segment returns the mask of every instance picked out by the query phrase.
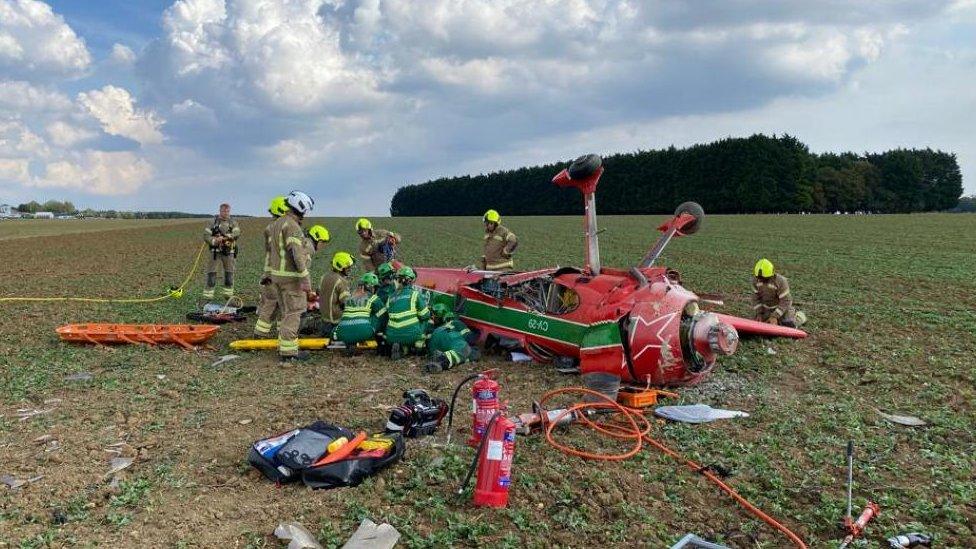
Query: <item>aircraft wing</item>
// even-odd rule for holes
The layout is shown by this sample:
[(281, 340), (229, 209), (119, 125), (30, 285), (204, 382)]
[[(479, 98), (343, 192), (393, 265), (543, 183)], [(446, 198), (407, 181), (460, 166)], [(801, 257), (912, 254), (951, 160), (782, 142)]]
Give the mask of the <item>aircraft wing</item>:
[(741, 334), (755, 335), (771, 337), (788, 337), (798, 339), (806, 338), (808, 334), (801, 330), (793, 328), (765, 323), (724, 314), (717, 314), (721, 322), (727, 323), (732, 326)]

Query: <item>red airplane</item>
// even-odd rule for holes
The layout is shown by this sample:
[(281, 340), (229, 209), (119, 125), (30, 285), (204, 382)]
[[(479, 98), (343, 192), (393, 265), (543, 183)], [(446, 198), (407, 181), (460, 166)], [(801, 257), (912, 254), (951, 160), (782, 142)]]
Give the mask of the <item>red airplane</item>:
[(623, 382), (663, 386), (690, 385), (701, 381), (711, 372), (719, 355), (731, 355), (737, 348), (739, 334), (806, 338), (804, 331), (700, 310), (698, 296), (682, 286), (679, 272), (654, 264), (672, 238), (697, 233), (705, 214), (699, 205), (690, 201), (679, 205), (673, 217), (657, 229), (663, 233), (638, 266), (626, 270), (606, 268), (601, 265), (598, 240), (595, 191), (604, 170), (600, 156), (591, 154), (579, 158), (551, 180), (558, 186), (578, 188), (584, 196), (586, 264), (582, 269), (572, 267), (552, 268), (529, 272), (502, 272), (447, 268), (417, 268), (418, 284), (430, 291), (431, 303), (442, 302), (452, 306), (467, 326), (479, 331), (482, 344), (489, 336), (517, 342), (537, 363), (549, 363), (562, 356), (577, 362), (585, 384), (611, 394)]

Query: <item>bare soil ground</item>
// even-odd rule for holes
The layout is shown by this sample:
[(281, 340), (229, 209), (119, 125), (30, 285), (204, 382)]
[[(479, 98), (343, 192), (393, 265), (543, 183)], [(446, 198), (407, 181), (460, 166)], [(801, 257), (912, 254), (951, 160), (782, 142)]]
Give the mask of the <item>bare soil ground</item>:
[[(225, 327), (207, 350), (78, 347), (59, 343), (53, 329), (69, 321), (182, 322), (200, 293), (200, 275), (186, 298), (147, 305), (0, 302), (0, 473), (35, 481), (14, 490), (0, 486), (0, 547), (277, 547), (271, 532), (280, 521), (301, 521), (327, 546), (340, 546), (364, 517), (390, 522), (402, 533), (405, 547), (482, 546), (521, 547), (663, 547), (690, 531), (734, 547), (786, 547), (786, 539), (745, 513), (714, 487), (651, 449), (622, 463), (590, 463), (555, 452), (539, 437), (518, 439), (511, 504), (503, 511), (485, 511), (452, 496), (473, 452), (456, 444), (445, 448), (442, 437), (410, 442), (404, 461), (357, 488), (322, 491), (270, 484), (244, 462), (248, 445), (261, 437), (323, 418), (355, 429), (379, 430), (404, 389), (422, 387), (444, 398), (464, 375), (490, 367), (501, 367), (504, 398), (518, 411), (551, 388), (579, 383), (539, 365), (503, 363), (496, 357), (433, 377), (420, 372), (418, 362), (320, 354), (307, 366), (281, 367), (273, 355), (253, 353), (215, 368), (209, 365), (227, 351), (227, 343), (250, 333), (251, 323)], [(682, 272), (687, 288), (726, 295), (725, 311), (746, 315), (749, 272), (756, 258), (766, 255), (790, 278), (796, 298), (810, 317), (811, 338), (801, 341), (748, 339), (702, 386), (681, 390), (681, 401), (746, 410), (752, 417), (696, 426), (669, 424), (656, 427), (658, 438), (700, 462), (722, 464), (735, 472), (729, 482), (764, 510), (781, 519), (814, 547), (836, 545), (845, 496), (844, 446), (849, 437), (858, 443), (855, 506), (874, 498), (883, 510), (861, 547), (882, 547), (884, 537), (912, 529), (936, 534), (940, 547), (976, 547), (976, 448), (974, 403), (976, 335), (976, 243), (976, 216), (965, 215), (855, 216), (750, 216), (709, 218), (700, 234), (672, 242), (664, 262)], [(14, 223), (0, 223), (0, 296), (65, 295), (116, 297), (155, 296), (182, 279), (196, 252), (204, 221), (134, 224), (63, 236), (28, 236)], [(466, 265), (479, 256), (480, 224), (476, 218), (374, 220), (375, 225), (404, 233), (403, 259), (419, 265)], [(505, 223), (520, 235), (519, 268), (579, 263), (582, 249), (577, 218), (513, 218)], [(658, 217), (606, 217), (601, 220), (605, 264), (625, 266), (636, 262), (653, 239)], [(261, 260), (260, 234), (266, 220), (246, 220), (238, 290), (253, 303)], [(335, 240), (315, 261), (319, 274), (333, 252), (355, 246), (353, 219), (326, 219)], [(931, 424), (920, 429), (892, 425), (875, 411), (919, 415)], [(106, 476), (113, 451), (136, 460), (113, 486)], [(589, 432), (573, 431), (567, 439), (583, 445), (601, 445)], [(21, 408), (45, 412), (23, 421), (17, 417)], [(92, 374), (87, 382), (67, 379), (80, 371)], [(461, 411), (455, 421), (463, 428), (470, 418)]]

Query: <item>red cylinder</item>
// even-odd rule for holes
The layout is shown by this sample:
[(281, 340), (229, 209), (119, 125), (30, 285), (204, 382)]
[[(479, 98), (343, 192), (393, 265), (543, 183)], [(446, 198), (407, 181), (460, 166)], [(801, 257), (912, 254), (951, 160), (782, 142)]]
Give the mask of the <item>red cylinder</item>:
[(499, 402), (499, 391), (500, 387), (497, 381), (493, 379), (495, 371), (491, 370), (481, 373), (479, 378), (472, 386), (472, 434), (467, 443), (470, 447), (477, 447), (485, 433), (488, 421), (500, 409)]
[(500, 414), (486, 434), (487, 439), (480, 455), (477, 473), (477, 481), (473, 497), (474, 505), (480, 507), (502, 508), (507, 506), (512, 477), (512, 464), (514, 456), (516, 427), (514, 422)]

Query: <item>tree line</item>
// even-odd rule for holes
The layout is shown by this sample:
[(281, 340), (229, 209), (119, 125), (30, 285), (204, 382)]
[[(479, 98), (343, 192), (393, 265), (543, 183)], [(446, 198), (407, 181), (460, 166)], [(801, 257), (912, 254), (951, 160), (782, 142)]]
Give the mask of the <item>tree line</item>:
[[(599, 212), (606, 214), (656, 214), (672, 212), (679, 203), (693, 199), (709, 213), (750, 213), (864, 211), (885, 213), (945, 210), (956, 206), (963, 191), (962, 178), (955, 154), (929, 149), (896, 149), (881, 153), (813, 153), (795, 137), (757, 134), (746, 138), (728, 138), (708, 144), (617, 154), (604, 158), (605, 172), (597, 191)], [(578, 190), (555, 187), (549, 180), (569, 162), (563, 162), (480, 175), (443, 178), (399, 188), (393, 197), (390, 210), (393, 216), (480, 215), (490, 207), (508, 215), (566, 215), (583, 213)]]
[(49, 200), (43, 203), (32, 201), (18, 205), (16, 208), (19, 212), (24, 213), (36, 214), (38, 212), (50, 212), (56, 215), (72, 215), (78, 212), (73, 203), (69, 201)]
[[(50, 212), (56, 215), (75, 215), (81, 217), (89, 217), (115, 219), (165, 219), (188, 218), (203, 218), (212, 217), (213, 214), (197, 214), (175, 211), (135, 211), (97, 210), (89, 208), (78, 210), (71, 201), (65, 201), (49, 200), (43, 203), (32, 201), (16, 206), (17, 211), (26, 214), (35, 214), (39, 212)], [(238, 215), (237, 217), (249, 217)]]

